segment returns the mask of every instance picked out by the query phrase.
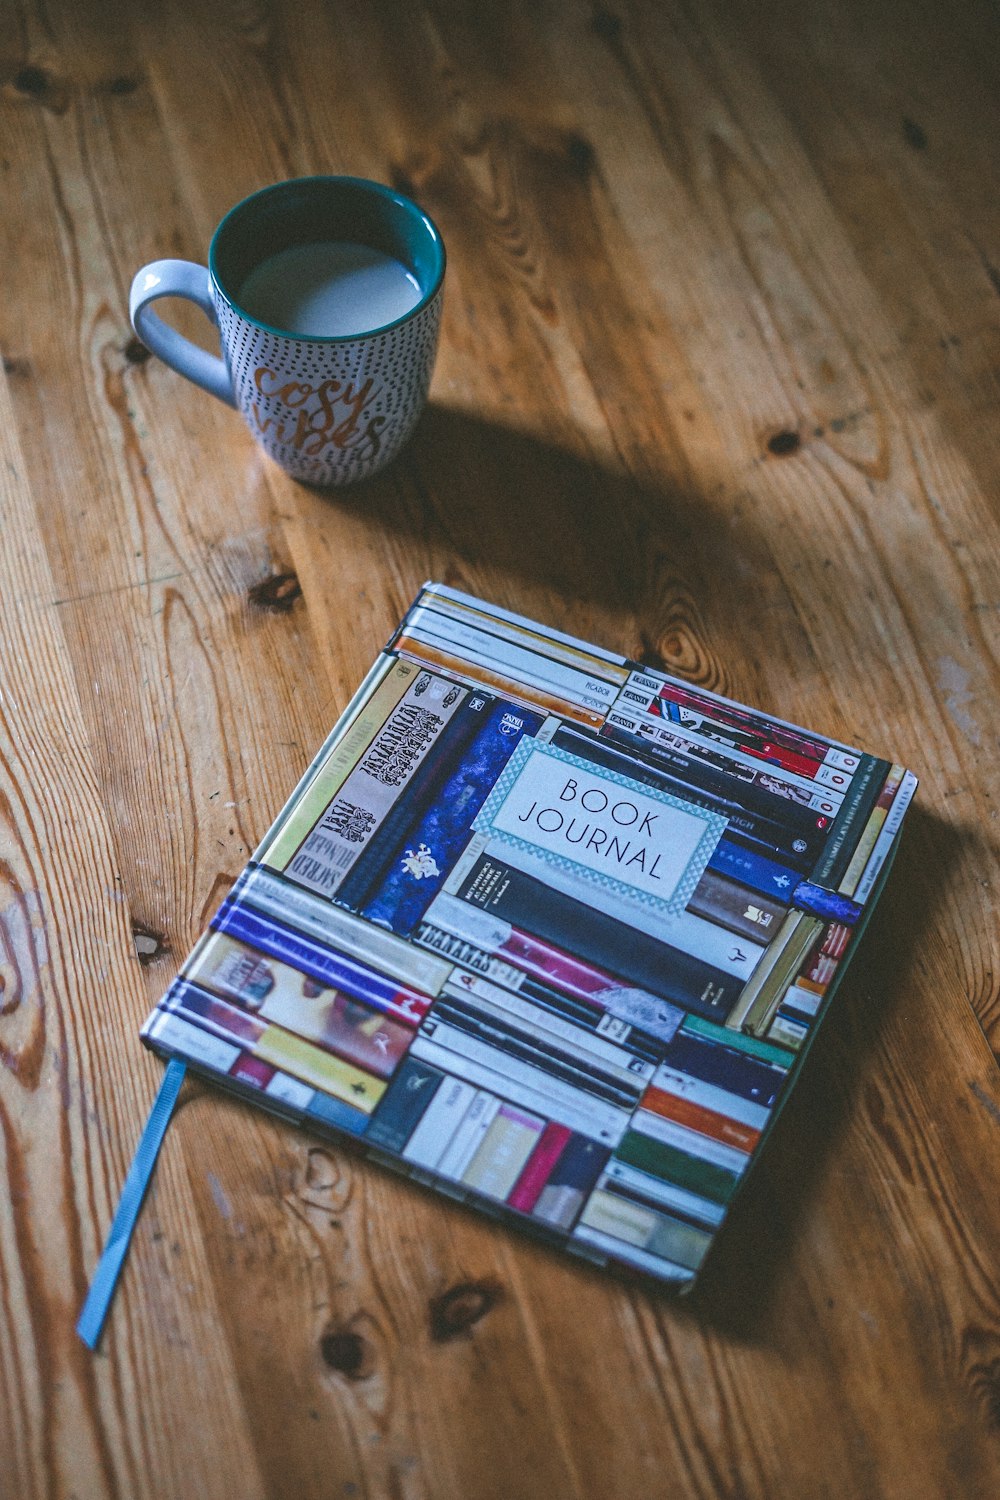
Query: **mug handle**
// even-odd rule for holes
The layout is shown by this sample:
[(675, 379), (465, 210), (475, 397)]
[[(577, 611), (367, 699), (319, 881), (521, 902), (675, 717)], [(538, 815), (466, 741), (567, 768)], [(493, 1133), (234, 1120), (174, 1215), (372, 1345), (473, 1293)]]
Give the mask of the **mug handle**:
[(196, 345), (167, 324), (152, 309), (151, 303), (163, 297), (183, 297), (197, 304), (217, 328), (217, 319), (210, 288), (209, 275), (205, 267), (181, 259), (163, 259), (147, 264), (135, 274), (130, 291), (130, 317), (135, 333), (146, 346), (168, 366), (229, 405), (236, 405), (229, 374), (223, 360)]

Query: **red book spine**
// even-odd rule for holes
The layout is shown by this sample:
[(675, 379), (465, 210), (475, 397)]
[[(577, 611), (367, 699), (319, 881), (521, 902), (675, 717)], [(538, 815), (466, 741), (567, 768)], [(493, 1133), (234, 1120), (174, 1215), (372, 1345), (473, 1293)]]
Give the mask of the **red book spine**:
[(531, 1213), (556, 1163), (572, 1133), (568, 1127), (550, 1121), (546, 1126), (507, 1200), (508, 1206), (525, 1213)]

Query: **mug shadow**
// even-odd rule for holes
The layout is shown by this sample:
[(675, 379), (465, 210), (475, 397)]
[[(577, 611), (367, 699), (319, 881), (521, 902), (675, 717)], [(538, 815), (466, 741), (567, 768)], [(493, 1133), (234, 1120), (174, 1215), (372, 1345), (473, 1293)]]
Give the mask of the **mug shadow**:
[[(702, 648), (693, 643), (711, 639), (716, 660), (746, 632), (743, 623), (758, 611), (762, 580), (777, 573), (765, 536), (742, 509), (736, 522), (731, 502), (724, 507), (717, 496), (687, 491), (658, 475), (639, 481), (622, 467), (445, 405), (431, 404), (410, 444), (386, 471), (355, 489), (322, 492), (325, 500), (351, 517), (353, 523), (401, 538), (425, 567), (417, 582), (428, 576), (505, 600), (551, 594), (564, 601), (575, 622), (572, 630), (620, 647), (650, 665), (697, 669)], [(622, 642), (623, 620), (633, 634)]]

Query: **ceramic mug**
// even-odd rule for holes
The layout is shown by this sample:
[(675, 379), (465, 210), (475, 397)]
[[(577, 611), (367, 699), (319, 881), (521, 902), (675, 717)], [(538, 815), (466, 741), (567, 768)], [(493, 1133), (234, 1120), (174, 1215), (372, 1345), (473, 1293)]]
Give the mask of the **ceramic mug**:
[[(240, 411), (261, 447), (294, 478), (317, 486), (339, 486), (367, 478), (390, 463), (408, 439), (425, 405), (437, 346), (445, 265), (444, 245), (434, 223), (414, 202), (386, 186), (358, 178), (321, 176), (278, 183), (247, 197), (223, 218), (212, 237), (207, 268), (184, 260), (156, 260), (137, 272), (131, 287), (130, 314), (137, 337), (171, 368)], [(250, 276), (274, 256), (319, 242), (347, 242), (393, 258), (415, 283), (414, 304), (395, 320), (343, 334), (294, 333), (261, 320), (241, 306), (240, 296)], [(222, 359), (195, 345), (163, 321), (151, 307), (156, 300), (173, 295), (193, 300), (218, 327)]]

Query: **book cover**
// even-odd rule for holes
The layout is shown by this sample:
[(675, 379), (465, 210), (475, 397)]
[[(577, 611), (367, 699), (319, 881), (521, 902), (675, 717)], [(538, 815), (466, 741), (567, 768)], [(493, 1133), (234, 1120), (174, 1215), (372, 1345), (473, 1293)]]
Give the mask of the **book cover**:
[(691, 1285), (798, 1074), (883, 886), (917, 782), (904, 766), (680, 681), (444, 585), (426, 584), (141, 1032), (146, 1044), (261, 1106), (365, 1153), (590, 1261), (637, 1269), (682, 1290)]

